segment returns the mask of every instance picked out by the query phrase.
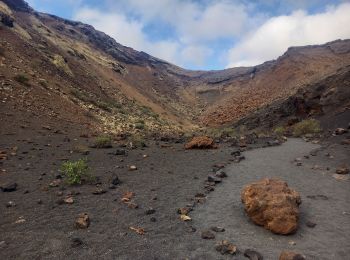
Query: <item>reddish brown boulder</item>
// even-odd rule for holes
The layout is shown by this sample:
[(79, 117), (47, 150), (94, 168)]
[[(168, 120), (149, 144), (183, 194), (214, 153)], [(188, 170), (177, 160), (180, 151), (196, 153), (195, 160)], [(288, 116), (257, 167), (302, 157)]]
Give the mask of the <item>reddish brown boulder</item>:
[(263, 180), (247, 185), (243, 190), (241, 196), (242, 201), (244, 204), (246, 213), (256, 225), (260, 225), (269, 230), (275, 233), (284, 235), (292, 233), (296, 231), (298, 226), (298, 221), (299, 211), (298, 207), (301, 203), (301, 199), (299, 193), (289, 188), (286, 182), (278, 179), (263, 179)]
[(290, 251), (282, 251), (280, 256), (279, 259), (280, 260), (305, 260), (305, 257), (302, 255), (301, 254)]
[(185, 149), (214, 149), (218, 147), (214, 144), (214, 140), (212, 138), (205, 136), (200, 136), (198, 137), (194, 137), (191, 141), (186, 144), (185, 145)]

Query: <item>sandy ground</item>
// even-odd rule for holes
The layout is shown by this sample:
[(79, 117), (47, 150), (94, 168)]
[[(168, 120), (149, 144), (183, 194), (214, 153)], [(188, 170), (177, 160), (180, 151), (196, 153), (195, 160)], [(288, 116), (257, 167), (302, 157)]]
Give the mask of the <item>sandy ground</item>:
[[(18, 146), (17, 155), (10, 157), (1, 167), (0, 183), (17, 181), (18, 191), (8, 193), (0, 192), (0, 259), (247, 259), (241, 253), (236, 256), (221, 256), (214, 248), (217, 241), (224, 239), (234, 242), (241, 251), (250, 248), (257, 250), (267, 259), (277, 259), (281, 249), (299, 250), (311, 259), (346, 259), (349, 254), (349, 181), (337, 181), (332, 176), (335, 166), (349, 159), (349, 148), (332, 145), (319, 151), (317, 155), (303, 161), (303, 166), (295, 166), (292, 160), (307, 154), (318, 146), (293, 139), (278, 147), (251, 150), (244, 153), (247, 159), (239, 164), (230, 164), (225, 170), (229, 176), (210, 193), (205, 203), (196, 206), (190, 215), (194, 221), (185, 223), (180, 220), (176, 209), (194, 203), (195, 194), (204, 192), (204, 183), (208, 175), (213, 173), (213, 164), (228, 164), (233, 149), (227, 145), (220, 145), (220, 149), (201, 151), (185, 151), (182, 144), (153, 144), (144, 149), (128, 150), (128, 156), (110, 155), (118, 148), (106, 149), (92, 149), (87, 156), (70, 152), (74, 144), (89, 144), (92, 140), (73, 135), (59, 134), (46, 130), (23, 132), (13, 135), (1, 135), (1, 149), (9, 150), (14, 146)], [(268, 176), (276, 176), (285, 180), (302, 195), (300, 228), (296, 234), (291, 236), (281, 236), (275, 235), (251, 223), (245, 215), (240, 200), (240, 191), (245, 184)], [(76, 159), (86, 157), (94, 175), (99, 176), (101, 184), (97, 185), (108, 192), (100, 195), (93, 195), (96, 185), (85, 185), (74, 187), (63, 184), (59, 187), (48, 188), (48, 184), (54, 180), (63, 158)], [(201, 232), (213, 225), (225, 227), (226, 231), (216, 235), (216, 240), (202, 240)], [(92, 221), (88, 229), (78, 231), (74, 226), (75, 219), (82, 212), (88, 213)], [(133, 202), (139, 205), (137, 209), (129, 209), (121, 200), (124, 191), (135, 192)], [(73, 192), (74, 205), (58, 205), (57, 201)], [(116, 173), (122, 182), (114, 191), (109, 189), (111, 178)], [(141, 236), (128, 228), (132, 226), (145, 228), (146, 234)], [(330, 171), (309, 169), (316, 164), (329, 167)], [(308, 219), (318, 224), (313, 230), (304, 225)], [(138, 171), (128, 171), (128, 165), (137, 165)], [(82, 245), (75, 246), (73, 242), (77, 237), (82, 241)], [(334, 160), (324, 156), (326, 151), (334, 154)], [(16, 207), (5, 207), (9, 201), (16, 202)], [(149, 215), (145, 212), (152, 207), (156, 213)], [(295, 241), (295, 245), (290, 245), (289, 241)], [(18, 223), (21, 218), (26, 221)]]

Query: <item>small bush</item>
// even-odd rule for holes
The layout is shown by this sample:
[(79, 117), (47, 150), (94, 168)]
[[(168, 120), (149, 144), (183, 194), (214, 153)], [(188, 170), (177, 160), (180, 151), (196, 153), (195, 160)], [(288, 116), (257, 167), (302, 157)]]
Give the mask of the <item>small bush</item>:
[(286, 130), (283, 126), (278, 126), (280, 127), (276, 127), (274, 130), (274, 133), (278, 136), (283, 136), (285, 134)]
[(14, 77), (15, 80), (23, 85), (29, 86), (29, 78), (24, 74), (19, 74)]
[(80, 160), (72, 162), (70, 161), (62, 163), (61, 170), (67, 179), (67, 183), (71, 185), (77, 184), (81, 184), (83, 180), (90, 180), (94, 177), (89, 173), (89, 168), (85, 159), (80, 159)]
[(112, 141), (111, 137), (106, 135), (102, 135), (102, 136), (97, 137), (95, 141), (95, 147), (98, 148), (111, 148), (112, 146)]
[(146, 142), (143, 136), (139, 135), (140, 134), (136, 134), (131, 137), (130, 142), (131, 142), (133, 147), (137, 147), (142, 148), (147, 146)]
[(313, 134), (318, 133), (321, 131), (320, 122), (314, 119), (307, 119), (309, 120), (304, 120), (298, 123), (293, 126), (293, 135), (297, 137), (299, 137), (306, 134)]
[(106, 111), (111, 112), (112, 110), (111, 105), (105, 102), (101, 101), (96, 101), (95, 104), (96, 106)]

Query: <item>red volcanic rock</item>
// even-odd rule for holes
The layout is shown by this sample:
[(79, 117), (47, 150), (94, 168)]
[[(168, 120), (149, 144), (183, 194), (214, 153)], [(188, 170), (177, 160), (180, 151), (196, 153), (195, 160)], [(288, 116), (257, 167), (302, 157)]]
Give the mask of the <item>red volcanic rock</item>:
[(218, 147), (214, 144), (214, 140), (212, 138), (205, 136), (198, 136), (200, 137), (195, 137), (189, 142), (185, 145), (185, 149), (214, 149)]
[(289, 188), (286, 182), (278, 179), (263, 179), (263, 180), (247, 185), (243, 190), (241, 194), (241, 199), (244, 204), (246, 213), (255, 224), (263, 226), (274, 233), (287, 235), (296, 231), (298, 226), (299, 211), (298, 207), (301, 203), (301, 199), (299, 193)]

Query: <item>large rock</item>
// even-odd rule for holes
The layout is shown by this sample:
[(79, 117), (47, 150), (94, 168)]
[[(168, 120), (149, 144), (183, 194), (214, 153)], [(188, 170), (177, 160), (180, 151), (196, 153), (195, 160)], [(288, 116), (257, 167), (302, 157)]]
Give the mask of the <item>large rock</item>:
[(248, 185), (242, 190), (241, 197), (242, 201), (244, 204), (246, 213), (255, 224), (263, 226), (274, 233), (287, 235), (296, 231), (298, 226), (299, 211), (298, 207), (301, 203), (301, 199), (299, 193), (289, 188), (286, 182), (278, 179), (264, 179), (262, 180)]
[(214, 149), (218, 147), (214, 144), (214, 140), (212, 138), (205, 136), (200, 136), (198, 137), (194, 137), (191, 141), (186, 144), (185, 145), (185, 149)]

